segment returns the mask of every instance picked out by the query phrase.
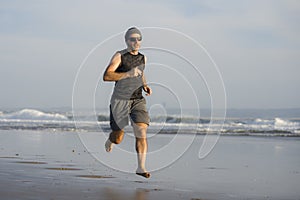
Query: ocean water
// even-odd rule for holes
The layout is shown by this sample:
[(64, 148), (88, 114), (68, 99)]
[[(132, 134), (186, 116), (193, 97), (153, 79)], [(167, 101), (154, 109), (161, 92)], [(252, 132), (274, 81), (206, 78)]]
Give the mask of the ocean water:
[[(230, 109), (226, 111), (227, 115), (224, 121), (220, 119), (210, 119), (210, 110), (202, 110), (200, 116), (193, 110), (188, 110), (183, 113), (190, 113), (183, 116), (181, 111), (173, 109), (168, 111), (167, 114), (150, 113), (151, 118), (151, 122), (148, 133), (153, 134), (215, 134), (228, 135), (251, 136), (261, 136), (270, 137), (275, 136), (300, 137), (300, 109), (271, 109), (267, 110), (253, 109)], [(56, 109), (9, 109), (0, 111), (0, 130), (36, 130), (59, 131), (78, 131), (82, 132), (101, 131), (110, 132), (108, 110), (87, 111), (83, 110), (73, 115), (72, 109), (64, 108), (58, 108)]]

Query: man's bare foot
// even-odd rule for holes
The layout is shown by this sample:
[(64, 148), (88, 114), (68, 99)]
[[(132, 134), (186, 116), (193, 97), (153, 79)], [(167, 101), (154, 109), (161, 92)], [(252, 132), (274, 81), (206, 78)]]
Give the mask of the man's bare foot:
[(111, 152), (113, 148), (114, 143), (112, 143), (108, 138), (105, 144), (105, 148), (107, 152)]
[(150, 178), (151, 174), (145, 170), (142, 170), (140, 169), (136, 171), (136, 174), (145, 178)]
[(150, 178), (151, 174), (149, 172), (145, 172), (141, 173), (136, 172), (137, 175), (147, 178)]

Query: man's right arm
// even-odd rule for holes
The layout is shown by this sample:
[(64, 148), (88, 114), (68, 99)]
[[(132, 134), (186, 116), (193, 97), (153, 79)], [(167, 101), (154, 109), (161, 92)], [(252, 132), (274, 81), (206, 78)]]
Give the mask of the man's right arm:
[(112, 58), (110, 62), (104, 73), (103, 78), (104, 81), (118, 81), (122, 79), (133, 77), (135, 77), (141, 75), (142, 73), (138, 68), (134, 68), (127, 72), (116, 72), (116, 70), (119, 66), (121, 62), (121, 55), (120, 53), (116, 53)]

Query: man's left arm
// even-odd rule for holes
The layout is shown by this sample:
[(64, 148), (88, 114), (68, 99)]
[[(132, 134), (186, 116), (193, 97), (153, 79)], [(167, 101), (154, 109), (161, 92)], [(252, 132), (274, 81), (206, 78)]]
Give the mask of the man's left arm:
[(146, 96), (148, 96), (152, 94), (152, 89), (147, 85), (146, 80), (144, 73), (143, 73), (142, 77), (143, 83), (143, 90), (146, 92)]
[[(146, 96), (148, 96), (152, 94), (152, 90), (147, 84), (145, 74), (143, 71), (142, 77), (143, 85), (143, 89), (146, 93)], [(145, 61), (145, 66), (146, 64), (147, 59), (145, 55), (144, 57)]]

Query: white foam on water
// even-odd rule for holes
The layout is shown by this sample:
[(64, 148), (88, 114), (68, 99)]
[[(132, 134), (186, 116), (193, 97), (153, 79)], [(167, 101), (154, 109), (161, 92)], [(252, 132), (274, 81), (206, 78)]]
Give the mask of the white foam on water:
[(287, 120), (284, 120), (280, 118), (275, 118), (274, 122), (275, 120), (274, 125), (277, 127), (287, 127), (296, 126), (300, 124), (296, 122), (291, 122)]
[(49, 113), (45, 113), (37, 110), (31, 109), (25, 109), (11, 113), (5, 114), (1, 113), (0, 118), (0, 119), (4, 119), (21, 120), (67, 120), (69, 119), (65, 116), (61, 114), (55, 113), (53, 114)]
[[(216, 120), (211, 123), (209, 118), (200, 118), (196, 116), (191, 116), (169, 115), (165, 116), (155, 115), (151, 117), (149, 129), (149, 133), (166, 133), (170, 134), (185, 133), (194, 133), (196, 132), (200, 134), (213, 133), (219, 133), (229, 135), (251, 135), (280, 136), (300, 136), (300, 120), (296, 118), (292, 120), (276, 117), (278, 118), (227, 118), (223, 125), (220, 121)], [(4, 111), (0, 111), (0, 129), (50, 129), (71, 131), (75, 130), (86, 131), (109, 131), (109, 115), (106, 113), (98, 113), (97, 117), (94, 112), (84, 112), (76, 119), (76, 123), (71, 119), (70, 112), (44, 112), (32, 109), (24, 109), (9, 113)]]

